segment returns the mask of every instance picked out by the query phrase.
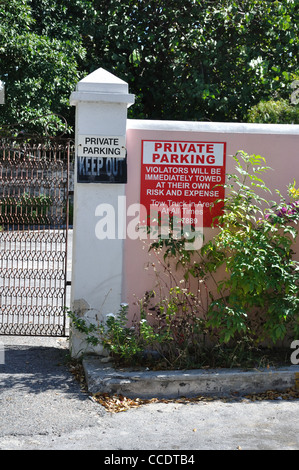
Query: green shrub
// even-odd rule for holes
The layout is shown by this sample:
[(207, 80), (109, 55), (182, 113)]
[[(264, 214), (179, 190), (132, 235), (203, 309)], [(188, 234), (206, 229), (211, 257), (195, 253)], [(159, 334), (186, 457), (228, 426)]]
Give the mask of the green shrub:
[(226, 274), (218, 284), (219, 298), (213, 299), (209, 308), (209, 325), (219, 330), (221, 341), (227, 342), (231, 339), (242, 336), (248, 336), (258, 343), (268, 340), (275, 344), (279, 340), (283, 340), (289, 333), (298, 337), (299, 333), (299, 263), (293, 260), (292, 245), (297, 235), (294, 225), (299, 219), (299, 205), (288, 206), (284, 198), (280, 197), (279, 203), (269, 203), (261, 194), (270, 192), (260, 177), (261, 173), (268, 170), (262, 157), (239, 152), (235, 157), (237, 174), (229, 176), (226, 186), (229, 190), (228, 196), (224, 201), (224, 212), (220, 220), (220, 233), (202, 248), (202, 254), (205, 258), (206, 271), (212, 272), (224, 265)]
[(165, 337), (162, 338), (147, 321), (142, 314), (139, 320), (128, 326), (128, 304), (122, 303), (119, 310), (116, 314), (112, 313), (107, 314), (105, 321), (102, 321), (97, 324), (91, 323), (88, 325), (84, 318), (78, 318), (74, 312), (68, 311), (69, 315), (75, 328), (86, 336), (87, 343), (95, 346), (102, 345), (105, 351), (119, 363), (130, 365), (142, 362), (142, 358), (144, 353), (147, 348), (152, 348), (154, 344), (164, 341)]
[[(210, 294), (210, 300), (206, 315), (206, 330), (222, 344), (236, 342), (241, 338), (258, 346), (266, 341), (270, 344), (275, 344), (291, 335), (299, 338), (299, 263), (293, 260), (292, 246), (297, 236), (295, 225), (299, 219), (299, 192), (294, 183), (288, 186), (289, 201), (285, 200), (277, 190), (279, 202), (269, 201), (270, 191), (261, 178), (261, 174), (271, 169), (265, 165), (265, 159), (258, 155), (249, 155), (241, 150), (233, 157), (236, 163), (236, 173), (227, 175), (227, 181), (225, 185), (228, 195), (225, 199), (216, 202), (223, 205), (223, 214), (218, 220), (219, 232), (213, 239), (204, 245), (200, 251), (191, 252), (184, 249), (184, 240), (160, 239), (151, 245), (154, 250), (162, 250), (165, 261), (173, 258), (177, 266), (184, 268), (184, 279), (192, 277), (203, 283), (204, 287), (214, 282), (217, 288), (217, 295)], [(215, 281), (216, 275), (221, 268), (224, 273), (219, 281)]]
[(274, 124), (278, 123), (285, 124), (299, 124), (299, 105), (290, 104), (287, 100), (270, 100), (268, 101), (262, 101), (260, 102), (249, 110), (247, 120), (252, 123), (268, 123)]

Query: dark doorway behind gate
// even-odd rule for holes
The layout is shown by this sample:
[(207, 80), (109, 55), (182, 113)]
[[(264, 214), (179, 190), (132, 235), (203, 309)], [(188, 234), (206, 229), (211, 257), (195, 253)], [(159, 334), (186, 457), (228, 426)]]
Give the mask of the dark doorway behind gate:
[(70, 162), (73, 162), (73, 148), (69, 140), (51, 141), (46, 143), (19, 142), (0, 137), (0, 335), (66, 336), (66, 319), (65, 314), (67, 279), (67, 250), (68, 244), (70, 183), (69, 178)]

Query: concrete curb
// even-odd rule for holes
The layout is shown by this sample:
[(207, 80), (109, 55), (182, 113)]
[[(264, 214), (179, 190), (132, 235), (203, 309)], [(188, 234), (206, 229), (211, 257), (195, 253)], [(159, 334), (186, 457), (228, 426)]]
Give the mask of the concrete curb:
[(139, 398), (143, 399), (158, 398), (178, 398), (184, 396), (189, 398), (200, 395), (213, 396), (243, 395), (274, 390), (282, 391), (299, 385), (299, 366), (294, 365), (289, 367), (247, 371), (232, 369), (165, 371), (159, 371), (123, 369), (115, 369), (111, 363), (103, 363), (99, 357), (90, 356), (83, 359), (83, 364), (88, 390), (91, 394), (98, 393), (121, 394), (129, 398)]

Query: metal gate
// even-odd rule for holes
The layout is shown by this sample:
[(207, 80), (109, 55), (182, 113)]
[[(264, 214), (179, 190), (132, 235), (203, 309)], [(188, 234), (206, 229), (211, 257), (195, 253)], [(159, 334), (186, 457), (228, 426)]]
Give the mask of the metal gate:
[(13, 142), (6, 139), (0, 139), (0, 307), (0, 334), (7, 335), (66, 336), (66, 320), (65, 313), (67, 278), (67, 256), (69, 217), (69, 171), (71, 147), (70, 141), (37, 144)]

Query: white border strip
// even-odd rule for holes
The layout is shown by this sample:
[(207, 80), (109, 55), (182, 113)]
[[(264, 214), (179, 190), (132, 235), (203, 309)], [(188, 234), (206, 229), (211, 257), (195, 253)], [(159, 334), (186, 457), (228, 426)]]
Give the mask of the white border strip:
[(218, 122), (204, 122), (182, 121), (143, 120), (127, 119), (127, 129), (145, 130), (170, 131), (206, 132), (217, 133), (235, 133), (254, 134), (299, 135), (299, 125), (293, 124), (266, 124), (250, 123)]

